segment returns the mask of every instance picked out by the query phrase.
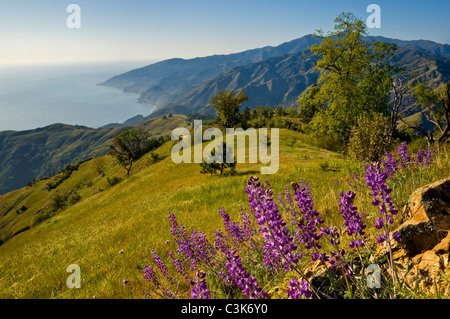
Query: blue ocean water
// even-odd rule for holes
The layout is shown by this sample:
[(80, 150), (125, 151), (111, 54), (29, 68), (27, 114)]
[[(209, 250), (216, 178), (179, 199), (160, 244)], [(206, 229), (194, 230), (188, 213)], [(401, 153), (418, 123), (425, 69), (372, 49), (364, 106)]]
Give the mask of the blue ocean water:
[(29, 66), (0, 66), (0, 131), (11, 130), (23, 130), (32, 129), (58, 123), (77, 125), (82, 125), (95, 128), (111, 123), (121, 123), (130, 118), (139, 114), (145, 116), (149, 115), (154, 107), (150, 105), (137, 103), (138, 95), (125, 93), (117, 89), (97, 85), (113, 76), (155, 62), (125, 62)]

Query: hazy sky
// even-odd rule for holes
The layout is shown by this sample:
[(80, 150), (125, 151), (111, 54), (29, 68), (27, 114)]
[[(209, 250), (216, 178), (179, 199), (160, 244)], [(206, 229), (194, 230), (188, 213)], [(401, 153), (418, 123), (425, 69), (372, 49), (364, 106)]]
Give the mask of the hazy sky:
[[(381, 29), (369, 29), (369, 35), (379, 35), (407, 40), (424, 39), (450, 44), (450, 0), (402, 1), (375, 0), (371, 1), (351, 0), (338, 1), (334, 0), (278, 0), (274, 1), (258, 0), (162, 0), (158, 1), (142, 0), (115, 1), (97, 0), (0, 0), (0, 64), (49, 63), (100, 61), (158, 60), (175, 57), (190, 58), (215, 54), (226, 54), (269, 45), (278, 45), (321, 29), (325, 31), (332, 31), (334, 18), (341, 12), (351, 12), (365, 21), (370, 14), (365, 11), (369, 4), (378, 4), (381, 9)], [(72, 2), (81, 8), (81, 28), (68, 29), (66, 21), (71, 14), (65, 11)]]

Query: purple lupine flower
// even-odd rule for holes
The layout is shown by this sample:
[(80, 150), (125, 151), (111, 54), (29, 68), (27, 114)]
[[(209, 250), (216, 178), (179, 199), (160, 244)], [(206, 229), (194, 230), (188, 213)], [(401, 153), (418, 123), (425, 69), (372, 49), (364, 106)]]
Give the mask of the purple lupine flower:
[(329, 261), (331, 270), (336, 271), (338, 268), (343, 269), (345, 275), (349, 277), (353, 276), (353, 272), (350, 268), (350, 267), (343, 259), (345, 252), (344, 250), (341, 250), (337, 252), (330, 252), (330, 256)]
[(357, 207), (353, 206), (353, 202), (356, 194), (352, 191), (347, 191), (345, 194), (341, 191), (340, 196), (339, 206), (341, 214), (345, 221), (345, 225), (347, 228), (347, 234), (350, 236), (354, 236), (355, 240), (350, 240), (350, 247), (357, 247), (364, 244), (362, 239), (357, 239), (358, 236), (363, 237), (366, 226), (363, 220), (364, 212), (358, 213)]
[(425, 151), (423, 150), (419, 150), (417, 154), (416, 161), (416, 165), (418, 166), (422, 166), (424, 163), (425, 155)]
[(241, 209), (241, 216), (243, 219), (243, 225), (232, 221), (228, 213), (227, 213), (221, 208), (219, 208), (219, 212), (224, 220), (224, 226), (225, 230), (231, 237), (235, 239), (237, 243), (241, 243), (249, 240), (252, 234), (252, 228), (251, 230), (249, 215), (245, 213), (243, 209)]
[(217, 230), (215, 230), (214, 235), (214, 247), (226, 255), (230, 248), (230, 247), (227, 242), (225, 236), (221, 231)]
[(260, 287), (253, 276), (248, 273), (241, 263), (241, 259), (239, 255), (234, 251), (227, 256), (227, 260), (226, 267), (229, 275), (231, 279), (235, 284), (241, 288), (244, 293), (245, 297), (252, 299), (263, 299), (267, 297), (267, 293)]
[(381, 162), (383, 166), (384, 172), (388, 178), (391, 178), (394, 174), (399, 168), (399, 164), (398, 163), (393, 156), (392, 153), (386, 153), (388, 152), (385, 153), (386, 161), (385, 159), (381, 159)]
[(426, 151), (426, 155), (424, 163), (426, 167), (430, 166), (432, 164), (433, 160), (433, 147), (431, 147)]
[(153, 250), (151, 249), (149, 249), (159, 270), (160, 272), (169, 283), (174, 284), (178, 281), (170, 275), (168, 270), (165, 264), (158, 254)]
[(289, 296), (293, 299), (299, 299), (303, 296), (307, 297), (305, 298), (310, 298), (312, 294), (310, 290), (309, 291), (309, 286), (308, 282), (304, 280), (300, 282), (296, 279), (292, 278), (289, 283), (290, 287), (291, 288), (287, 290)]
[(337, 227), (333, 226), (320, 229), (321, 234), (326, 237), (332, 246), (334, 251), (330, 252), (330, 257), (325, 259), (330, 262), (330, 270), (335, 271), (339, 268), (343, 269), (343, 270), (347, 276), (352, 276), (353, 273), (347, 263), (343, 259), (345, 252), (344, 250), (339, 248), (340, 240), (340, 236)]
[(185, 227), (178, 225), (177, 219), (173, 213), (168, 216), (172, 223), (171, 232), (174, 238), (175, 243), (178, 245), (177, 252), (178, 254), (183, 255), (186, 260), (190, 263), (191, 270), (196, 270), (196, 264), (203, 262), (208, 262), (214, 252), (213, 248), (206, 238), (206, 236), (203, 232), (194, 230), (191, 232), (191, 236), (188, 236)]
[(147, 264), (142, 272), (144, 275), (144, 279), (146, 282), (153, 283), (155, 286), (159, 286), (159, 282), (155, 272), (153, 268), (148, 265)]
[(276, 270), (281, 262), (286, 272), (292, 269), (293, 265), (296, 265), (301, 257), (300, 253), (296, 252), (297, 248), (287, 226), (282, 217), (273, 199), (273, 193), (268, 182), (266, 180), (267, 190), (265, 190), (261, 183), (257, 181), (258, 177), (250, 177), (247, 185), (246, 192), (249, 198), (249, 204), (251, 211), (255, 217), (257, 222), (261, 227), (261, 231), (263, 235), (264, 243), (263, 249), (265, 265)]
[(382, 217), (377, 217), (377, 218), (375, 222), (375, 228), (379, 230), (381, 230), (384, 226), (384, 221)]
[(168, 270), (165, 264), (159, 256), (154, 250), (150, 249), (149, 249), (160, 272), (165, 278), (168, 278), (169, 274)]
[(427, 167), (432, 164), (433, 156), (433, 149), (432, 147), (426, 150), (419, 150), (417, 154), (416, 163), (416, 165), (422, 168), (425, 167)]
[(188, 279), (189, 277), (186, 265), (186, 261), (184, 257), (185, 256), (179, 256), (181, 257), (177, 258), (172, 250), (170, 250), (169, 253), (168, 253), (172, 260), (172, 262), (177, 272), (182, 275), (185, 279)]
[[(318, 228), (320, 224), (324, 222), (317, 211), (314, 207), (312, 196), (310, 192), (308, 184), (303, 185), (303, 181), (300, 181), (300, 184), (294, 183), (291, 184), (294, 192), (296, 202), (301, 214), (294, 222), (299, 230), (294, 233), (299, 243), (304, 244), (306, 249), (313, 248), (318, 251), (321, 247), (319, 241), (322, 235)], [(313, 256), (313, 260), (320, 255), (314, 254)]]
[(191, 291), (191, 295), (192, 299), (211, 299), (210, 291), (209, 290), (205, 279), (206, 273), (202, 271), (197, 271), (196, 274), (196, 280), (190, 282), (193, 287)]
[(195, 255), (198, 262), (208, 262), (214, 254), (214, 250), (212, 246), (207, 239), (205, 233), (201, 231), (192, 230), (190, 240), (189, 238), (191, 248)]
[[(144, 275), (144, 280), (149, 283), (153, 284), (154, 288), (153, 291), (156, 292), (160, 289), (165, 296), (166, 297), (170, 299), (174, 299), (175, 295), (166, 287), (162, 285), (161, 285), (153, 268), (148, 265), (147, 264), (142, 272)], [(151, 298), (150, 294), (144, 290), (143, 289), (143, 293), (146, 298)]]
[(358, 184), (360, 184), (360, 177), (356, 174), (350, 170), (350, 178), (352, 179), (347, 181), (348, 185), (356, 191), (359, 192), (361, 192), (362, 191), (358, 188)]
[(283, 198), (282, 197), (281, 193), (278, 194), (278, 199), (280, 202), (284, 212), (286, 212), (288, 209), (286, 204)]
[(378, 230), (385, 228), (384, 232), (377, 237), (377, 242), (381, 243), (384, 241), (389, 239), (388, 225), (394, 222), (393, 216), (397, 214), (398, 212), (392, 201), (390, 194), (392, 190), (387, 186), (387, 176), (381, 168), (378, 162), (365, 166), (366, 185), (371, 187), (373, 198), (372, 206), (378, 206), (379, 213), (383, 216), (376, 218), (375, 226)]
[(256, 232), (253, 228), (251, 224), (250, 218), (250, 214), (249, 214), (245, 212), (245, 208), (241, 207), (242, 228), (243, 232), (243, 237), (245, 241), (249, 241), (251, 238)]
[(401, 144), (400, 145), (397, 150), (399, 156), (401, 169), (402, 168), (406, 168), (404, 167), (410, 166), (411, 162), (411, 158), (408, 150), (407, 143), (405, 142)]
[(393, 239), (397, 241), (397, 242), (401, 240), (401, 236), (400, 236), (399, 232), (394, 232), (392, 235)]

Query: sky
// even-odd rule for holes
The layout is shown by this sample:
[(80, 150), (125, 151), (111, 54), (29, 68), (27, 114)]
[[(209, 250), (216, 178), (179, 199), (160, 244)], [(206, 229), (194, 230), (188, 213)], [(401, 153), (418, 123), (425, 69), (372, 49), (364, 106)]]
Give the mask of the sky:
[[(401, 0), (339, 0), (270, 0), (229, 0), (225, 1), (211, 0), (129, 0), (125, 1), (105, 0), (0, 0), (0, 65), (52, 64), (85, 62), (142, 61), (154, 61), (172, 58), (191, 58), (219, 54), (227, 54), (270, 45), (275, 46), (321, 29), (326, 32), (333, 29), (333, 20), (342, 12), (351, 12), (365, 22), (372, 12), (365, 11), (370, 4), (379, 5), (381, 28), (368, 28), (369, 35), (378, 35), (405, 40), (423, 39), (450, 44), (450, 0), (409, 1)], [(80, 10), (79, 19), (73, 20), (75, 12), (66, 10), (70, 4), (77, 4)], [(68, 28), (68, 19), (72, 22), (79, 22), (79, 28)]]

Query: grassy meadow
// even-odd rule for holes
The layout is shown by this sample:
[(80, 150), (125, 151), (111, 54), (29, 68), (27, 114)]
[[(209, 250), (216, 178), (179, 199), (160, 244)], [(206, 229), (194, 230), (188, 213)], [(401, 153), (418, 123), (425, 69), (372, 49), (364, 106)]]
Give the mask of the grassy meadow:
[[(276, 194), (283, 193), (290, 183), (302, 179), (309, 183), (314, 200), (315, 207), (328, 223), (342, 224), (338, 207), (340, 191), (351, 190), (348, 182), (352, 180), (351, 171), (360, 177), (363, 171), (361, 163), (353, 162), (338, 154), (317, 147), (318, 143), (309, 137), (298, 132), (280, 129), (280, 166), (278, 172), (272, 175), (260, 175), (261, 164), (237, 164), (236, 175), (227, 177), (217, 175), (201, 174), (199, 164), (174, 164), (170, 156), (174, 141), (168, 142), (155, 151), (162, 160), (154, 162), (150, 154), (145, 155), (134, 166), (128, 179), (125, 170), (108, 155), (84, 162), (54, 189), (46, 189), (50, 180), (42, 180), (22, 189), (0, 196), (0, 236), (4, 242), (0, 247), (0, 298), (104, 298), (144, 298), (142, 292), (145, 287), (142, 272), (145, 265), (153, 262), (148, 248), (153, 249), (171, 265), (167, 253), (171, 247), (164, 241), (171, 239), (169, 213), (175, 213), (179, 223), (186, 227), (204, 231), (212, 243), (214, 229), (223, 229), (223, 221), (218, 211), (221, 206), (233, 219), (238, 220), (241, 206), (248, 208), (248, 199), (244, 189), (250, 174), (269, 180)], [(450, 175), (448, 151), (436, 155), (436, 162), (427, 170), (415, 170), (399, 175), (393, 180), (394, 204), (401, 209), (415, 188)], [(46, 219), (36, 222), (36, 215), (46, 211), (57, 194), (67, 194), (75, 191), (79, 197), (77, 201), (57, 211)], [(66, 284), (69, 274), (66, 270), (72, 263), (81, 267), (81, 289), (69, 289)], [(367, 188), (358, 193), (356, 204), (372, 215)], [(108, 182), (115, 177), (119, 179), (117, 184)], [(363, 188), (361, 180), (352, 183)], [(123, 286), (123, 279), (129, 282)]]

